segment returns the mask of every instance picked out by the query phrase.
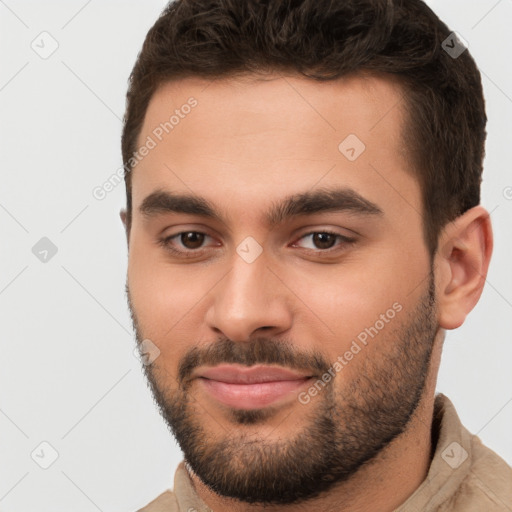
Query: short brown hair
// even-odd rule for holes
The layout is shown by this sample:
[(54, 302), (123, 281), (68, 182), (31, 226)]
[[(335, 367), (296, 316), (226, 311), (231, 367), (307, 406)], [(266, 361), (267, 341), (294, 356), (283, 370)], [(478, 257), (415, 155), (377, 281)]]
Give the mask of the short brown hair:
[(455, 58), (443, 49), (442, 43), (450, 37), (450, 30), (422, 0), (176, 0), (170, 2), (148, 33), (130, 77), (122, 140), (122, 150), (125, 173), (128, 230), (131, 222), (131, 172), (130, 159), (136, 150), (138, 139), (150, 99), (161, 84), (181, 78), (196, 77), (211, 79), (246, 74), (260, 75), (274, 71), (295, 73), (317, 81), (332, 80), (361, 71), (397, 77), (403, 87), (408, 118), (404, 132), (404, 139), (422, 190), (425, 241), (432, 257), (437, 248), (439, 234), (444, 225), (480, 202), (480, 189), (487, 121), (480, 74), (468, 50)]

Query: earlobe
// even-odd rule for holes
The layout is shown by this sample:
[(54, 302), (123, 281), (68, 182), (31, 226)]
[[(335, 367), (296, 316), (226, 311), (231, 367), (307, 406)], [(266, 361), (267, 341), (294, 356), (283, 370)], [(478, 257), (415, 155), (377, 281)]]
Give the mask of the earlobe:
[(462, 325), (467, 315), (477, 303), (483, 290), (493, 248), (493, 239), (491, 223), (489, 213), (481, 206), (476, 206), (448, 224), (441, 235), (435, 265), (437, 270), (436, 283), (439, 320), (440, 326), (445, 329), (454, 329)]

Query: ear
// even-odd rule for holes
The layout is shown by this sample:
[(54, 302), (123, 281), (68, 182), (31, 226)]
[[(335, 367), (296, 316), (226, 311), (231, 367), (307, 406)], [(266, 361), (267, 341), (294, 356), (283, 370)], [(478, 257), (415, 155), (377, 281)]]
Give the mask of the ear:
[(120, 217), (124, 227), (127, 239), (127, 242), (129, 242), (129, 227), (127, 224), (127, 213), (126, 209), (121, 209), (120, 212)]
[(435, 256), (436, 284), (439, 320), (440, 327), (447, 329), (454, 329), (462, 325), (467, 315), (477, 303), (483, 290), (493, 248), (493, 238), (490, 215), (483, 207), (479, 205), (469, 210), (448, 224), (440, 235), (439, 248)]

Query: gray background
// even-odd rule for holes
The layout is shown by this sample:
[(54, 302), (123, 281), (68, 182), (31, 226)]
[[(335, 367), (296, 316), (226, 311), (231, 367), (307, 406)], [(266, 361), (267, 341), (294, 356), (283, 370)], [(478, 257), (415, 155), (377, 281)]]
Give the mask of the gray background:
[[(91, 193), (121, 167), (120, 134), (127, 78), (146, 33), (162, 9), (164, 1), (91, 0), (41, 1), (0, 0), (0, 237), (0, 332), (0, 510), (4, 512), (53, 512), (134, 511), (173, 484), (172, 477), (182, 455), (157, 412), (133, 351), (135, 346), (124, 293), (127, 253), (119, 212), (124, 203), (124, 185), (119, 185), (100, 202)], [(512, 325), (512, 291), (511, 251), (512, 185), (510, 146), (512, 139), (512, 86), (510, 65), (512, 1), (437, 0), (428, 2), (447, 24), (465, 38), (483, 74), (489, 121), (482, 204), (491, 212), (495, 235), (495, 250), (483, 296), (462, 327), (448, 333), (437, 389), (452, 398), (464, 424), (511, 464), (512, 385), (510, 332)], [(31, 250), (45, 236), (59, 251), (42, 263)], [(51, 462), (52, 449), (39, 444), (46, 441), (58, 452), (58, 459), (46, 470), (39, 466)], [(58, 45), (52, 56), (44, 55)]]

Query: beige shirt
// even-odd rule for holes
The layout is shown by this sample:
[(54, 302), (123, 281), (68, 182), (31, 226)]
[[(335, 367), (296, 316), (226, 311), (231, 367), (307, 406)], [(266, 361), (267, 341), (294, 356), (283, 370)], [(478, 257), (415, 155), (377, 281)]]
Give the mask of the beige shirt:
[[(440, 512), (512, 512), (512, 468), (494, 452), (482, 444), (478, 437), (469, 433), (462, 425), (451, 401), (440, 393), (435, 400), (434, 432), (438, 437), (435, 451), (427, 477), (419, 487), (395, 512), (435, 511)], [(167, 490), (138, 512), (212, 512), (197, 494), (183, 462), (181, 462), (175, 473), (174, 492)]]

